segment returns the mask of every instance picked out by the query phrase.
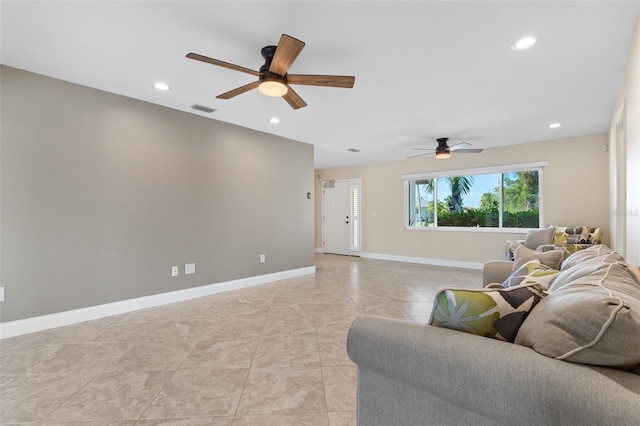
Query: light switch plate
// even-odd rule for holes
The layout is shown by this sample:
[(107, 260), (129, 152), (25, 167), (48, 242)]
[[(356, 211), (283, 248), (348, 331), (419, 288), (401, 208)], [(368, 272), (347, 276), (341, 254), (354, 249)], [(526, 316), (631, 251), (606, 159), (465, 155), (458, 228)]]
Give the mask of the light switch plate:
[(5, 299), (5, 291), (4, 287), (0, 287), (0, 302), (4, 301)]
[(189, 264), (185, 264), (185, 274), (195, 274), (195, 263), (191, 263)]
[(179, 275), (179, 267), (177, 266), (172, 266), (171, 270), (172, 276), (173, 277), (175, 277)]

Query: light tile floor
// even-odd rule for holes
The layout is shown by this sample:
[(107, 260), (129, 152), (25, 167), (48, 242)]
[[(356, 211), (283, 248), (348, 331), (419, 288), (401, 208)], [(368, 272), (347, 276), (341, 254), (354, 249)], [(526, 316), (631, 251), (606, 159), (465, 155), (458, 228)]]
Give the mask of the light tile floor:
[(443, 287), (480, 288), (481, 272), (477, 271), (329, 255), (316, 255), (316, 274), (134, 312), (7, 339), (0, 340), (0, 424), (29, 423), (76, 425), (297, 425), (356, 425), (356, 369), (347, 356), (345, 346), (347, 331), (352, 321), (360, 314), (376, 314), (416, 322), (427, 322), (436, 290)]

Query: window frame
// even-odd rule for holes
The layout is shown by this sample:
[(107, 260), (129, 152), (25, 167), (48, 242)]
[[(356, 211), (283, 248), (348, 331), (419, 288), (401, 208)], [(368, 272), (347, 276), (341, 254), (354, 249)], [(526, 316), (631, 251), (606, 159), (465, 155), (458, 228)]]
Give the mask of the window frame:
[[(515, 164), (492, 167), (475, 168), (471, 169), (448, 170), (435, 172), (402, 175), (404, 192), (404, 229), (414, 231), (441, 232), (483, 232), (506, 233), (523, 233), (536, 228), (511, 228), (503, 227), (503, 174), (516, 172), (537, 171), (539, 184), (538, 190), (539, 222), (538, 227), (543, 227), (543, 168), (549, 165), (549, 161)], [(500, 174), (499, 185), (500, 200), (499, 219), (500, 227), (474, 227), (438, 226), (437, 221), (437, 215), (433, 226), (412, 226), (408, 223), (410, 214), (409, 209), (409, 185), (411, 181), (445, 178), (458, 176), (481, 175), (486, 174)], [(437, 200), (437, 189), (434, 190), (434, 200)]]

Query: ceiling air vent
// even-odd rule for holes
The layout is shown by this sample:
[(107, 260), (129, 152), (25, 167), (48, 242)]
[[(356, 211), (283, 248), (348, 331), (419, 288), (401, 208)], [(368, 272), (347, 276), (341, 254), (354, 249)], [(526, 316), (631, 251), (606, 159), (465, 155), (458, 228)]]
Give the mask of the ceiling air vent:
[(195, 110), (196, 110), (207, 113), (211, 113), (215, 111), (215, 109), (201, 105), (197, 104), (193, 104), (191, 108)]

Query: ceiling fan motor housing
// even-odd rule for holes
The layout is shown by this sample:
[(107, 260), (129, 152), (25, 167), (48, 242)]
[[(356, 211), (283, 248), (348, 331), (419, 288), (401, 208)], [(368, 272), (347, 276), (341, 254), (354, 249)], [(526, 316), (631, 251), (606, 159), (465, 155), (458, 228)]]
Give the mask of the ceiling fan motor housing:
[(437, 138), (438, 146), (436, 149), (436, 153), (448, 153), (450, 152), (450, 148), (447, 144), (448, 140), (448, 138)]
[(277, 46), (266, 46), (261, 49), (261, 54), (265, 61), (264, 65), (261, 66), (259, 70), (262, 73), (268, 73), (276, 50)]

